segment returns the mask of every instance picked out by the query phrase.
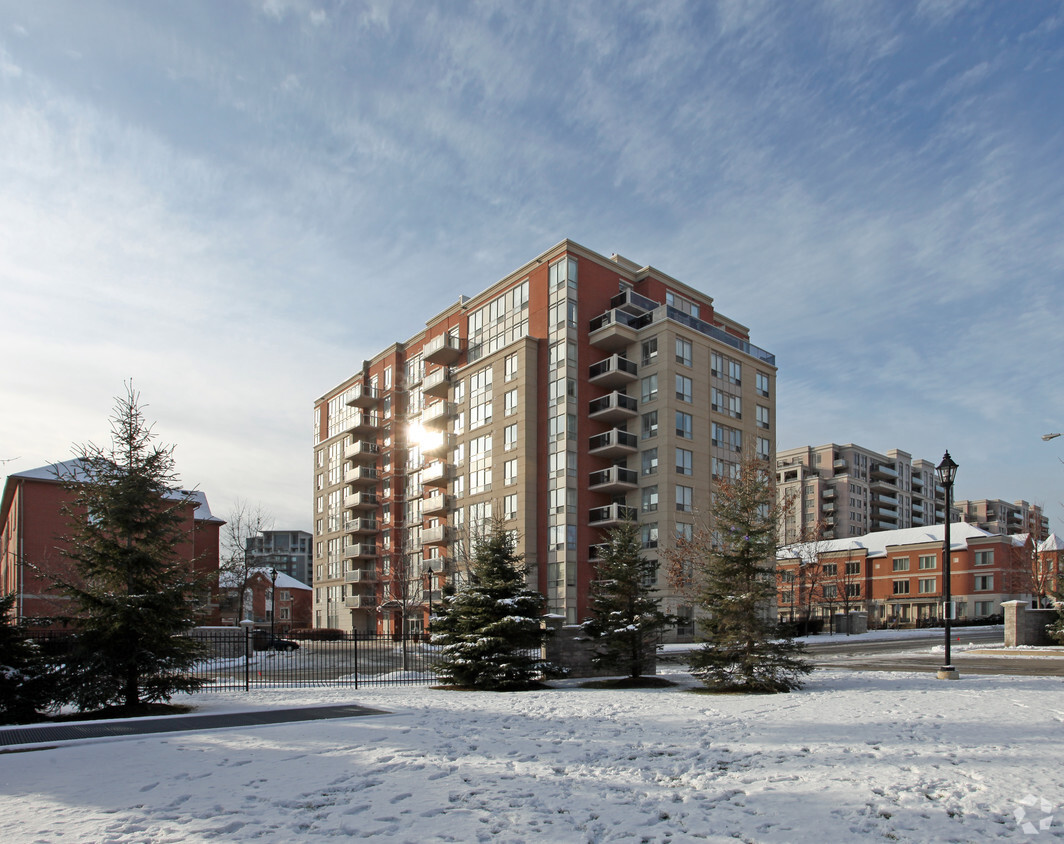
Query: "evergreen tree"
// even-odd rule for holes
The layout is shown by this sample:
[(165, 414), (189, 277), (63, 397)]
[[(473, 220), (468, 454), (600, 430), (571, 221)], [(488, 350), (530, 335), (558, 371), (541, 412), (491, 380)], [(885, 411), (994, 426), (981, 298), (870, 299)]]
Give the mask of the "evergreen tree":
[(692, 671), (708, 688), (719, 691), (783, 692), (802, 687), (801, 676), (813, 670), (802, 657), (805, 647), (791, 639), (778, 637), (778, 626), (771, 616), (775, 598), (774, 568), (779, 514), (771, 470), (762, 462), (750, 460), (743, 463), (738, 478), (721, 480), (715, 491), (712, 527), (699, 529), (690, 540), (683, 540), (665, 553), (675, 580), (684, 581), (705, 614), (700, 623), (706, 644), (691, 655)]
[(177, 555), (177, 546), (186, 538), (181, 525), (190, 499), (177, 493), (172, 446), (153, 445), (155, 437), (139, 406), (139, 395), (127, 384), (126, 396), (117, 397), (111, 423), (112, 443), (107, 450), (90, 444), (82, 447), (74, 470), (63, 478), (74, 502), (65, 508), (71, 528), (65, 553), (72, 561), (75, 575), (58, 583), (71, 599), (74, 612), (65, 619), (77, 632), (68, 698), (83, 711), (113, 704), (135, 707), (140, 703), (167, 700), (176, 692), (198, 689), (203, 683), (188, 676), (188, 670), (202, 648), (185, 634), (195, 623), (196, 599), (208, 586), (194, 571), (190, 561)]
[(24, 631), (14, 620), (12, 613), (15, 598), (14, 593), (0, 597), (0, 723), (25, 723), (39, 720), (39, 712), (47, 707), (52, 701), (53, 688), (52, 679), (36, 644), (27, 638)]
[(592, 617), (583, 624), (584, 631), (599, 643), (592, 663), (599, 667), (623, 671), (630, 680), (641, 676), (648, 659), (654, 652), (661, 631), (675, 621), (659, 609), (660, 598), (652, 597), (658, 562), (642, 557), (639, 527), (634, 523), (626, 523), (607, 533), (607, 542), (601, 547), (596, 580), (592, 585), (591, 606)]
[(442, 609), (431, 620), (432, 643), (441, 647), (441, 657), (436, 667), (440, 677), (452, 685), (489, 690), (518, 690), (532, 687), (537, 679), (554, 673), (554, 668), (540, 659), (539, 650), (545, 634), (539, 620), (544, 604), (543, 596), (526, 588), (521, 556), (514, 553), (514, 539), (497, 524), (492, 532), (477, 540), (467, 580), (456, 592), (451, 587), (445, 592)]

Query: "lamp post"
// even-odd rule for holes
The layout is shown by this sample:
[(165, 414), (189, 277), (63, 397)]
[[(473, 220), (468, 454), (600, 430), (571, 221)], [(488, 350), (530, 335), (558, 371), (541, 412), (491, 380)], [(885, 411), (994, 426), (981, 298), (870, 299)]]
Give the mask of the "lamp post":
[(276, 568), (271, 568), (270, 574), (271, 576), (271, 608), (270, 633), (271, 647), (274, 639), (274, 630), (276, 610), (276, 581), (278, 574)]
[(945, 638), (945, 661), (943, 666), (937, 673), (937, 678), (951, 680), (959, 678), (956, 669), (952, 666), (950, 645), (951, 629), (950, 623), (954, 615), (951, 591), (951, 562), (950, 517), (953, 484), (958, 467), (947, 450), (942, 461), (936, 468), (937, 475), (944, 488), (945, 507), (944, 524), (943, 568), (944, 585), (943, 594), (943, 611)]
[(1042, 435), (1041, 439), (1044, 441), (1049, 441), (1056, 438), (1061, 436), (1061, 433), (1049, 433)]

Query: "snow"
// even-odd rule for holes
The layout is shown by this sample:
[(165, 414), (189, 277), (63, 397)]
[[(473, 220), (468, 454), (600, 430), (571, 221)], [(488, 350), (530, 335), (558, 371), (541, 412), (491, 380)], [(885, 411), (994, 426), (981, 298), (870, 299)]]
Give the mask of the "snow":
[(200, 693), (189, 698), (202, 713), (351, 702), (389, 711), (391, 715), (78, 742), (4, 756), (0, 774), (0, 839), (7, 844), (43, 841), (171, 842), (234, 841), (292, 842), (352, 836), (390, 841), (606, 842), (725, 841), (1013, 841), (1026, 838), (1022, 823), (1037, 825), (1058, 812), (1036, 840), (1064, 840), (1064, 767), (1058, 764), (1064, 709), (1064, 686), (1060, 678), (971, 675), (949, 683), (928, 674), (817, 670), (802, 691), (772, 696), (696, 694), (690, 676), (677, 669), (674, 688), (617, 691), (580, 688), (579, 681), (557, 682), (551, 690), (515, 693), (455, 692), (415, 686), (368, 689), (281, 689), (243, 693)]

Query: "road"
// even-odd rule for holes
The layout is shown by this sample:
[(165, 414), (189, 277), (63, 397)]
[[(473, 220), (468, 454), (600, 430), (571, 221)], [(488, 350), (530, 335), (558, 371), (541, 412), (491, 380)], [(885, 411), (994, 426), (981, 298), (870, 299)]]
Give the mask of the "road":
[[(816, 667), (851, 670), (902, 671), (934, 672), (941, 668), (944, 660), (944, 630), (932, 629), (921, 635), (901, 635), (896, 638), (870, 638), (840, 635), (819, 637), (807, 643), (809, 657)], [(1053, 655), (1024, 655), (1022, 651), (1004, 652), (1002, 626), (953, 629), (951, 636), (951, 660), (959, 674), (998, 674), (1040, 676), (1064, 676), (1064, 650), (1058, 648), (1047, 652)], [(684, 655), (673, 652), (661, 657), (662, 662), (684, 661)]]

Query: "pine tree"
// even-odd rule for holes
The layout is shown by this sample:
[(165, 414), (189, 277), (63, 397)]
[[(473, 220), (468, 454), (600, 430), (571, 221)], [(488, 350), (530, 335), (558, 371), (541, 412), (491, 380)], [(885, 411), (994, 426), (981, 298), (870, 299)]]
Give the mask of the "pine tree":
[(0, 597), (0, 723), (24, 723), (39, 720), (39, 713), (51, 703), (54, 690), (51, 676), (36, 644), (28, 639), (13, 617), (14, 593)]
[(783, 692), (802, 687), (801, 677), (813, 669), (802, 657), (804, 647), (792, 639), (778, 637), (778, 626), (771, 616), (775, 595), (774, 567), (779, 511), (770, 469), (760, 461), (745, 461), (737, 478), (722, 480), (715, 490), (712, 526), (700, 528), (691, 539), (681, 541), (665, 552), (672, 573), (686, 572), (686, 583), (705, 615), (699, 622), (706, 643), (691, 655), (692, 672), (709, 688), (718, 691)]
[(117, 397), (111, 422), (112, 441), (108, 450), (89, 444), (80, 448), (75, 470), (63, 479), (74, 500), (65, 510), (72, 530), (65, 553), (72, 561), (75, 575), (58, 583), (71, 599), (74, 611), (65, 619), (77, 632), (68, 696), (82, 711), (114, 704), (136, 707), (140, 703), (168, 700), (175, 692), (198, 689), (203, 683), (188, 676), (188, 670), (200, 652), (200, 646), (184, 633), (195, 625), (196, 598), (206, 590), (206, 583), (196, 575), (190, 561), (177, 555), (177, 547), (185, 538), (181, 524), (190, 499), (177, 493), (172, 446), (155, 446), (153, 429), (144, 419), (137, 395), (129, 384), (125, 396)]
[(584, 631), (599, 643), (592, 661), (598, 667), (623, 671), (630, 680), (640, 677), (644, 672), (648, 657), (652, 655), (662, 630), (675, 621), (659, 609), (660, 599), (652, 596), (658, 562), (642, 556), (639, 528), (635, 523), (626, 523), (607, 533), (607, 542), (601, 547), (596, 580), (592, 585), (591, 606), (592, 617), (583, 624)]
[(467, 582), (456, 590), (449, 589), (445, 592), (442, 609), (431, 620), (432, 643), (441, 647), (441, 657), (436, 667), (440, 677), (449, 684), (487, 690), (518, 690), (533, 687), (538, 679), (554, 673), (554, 668), (540, 659), (539, 650), (545, 634), (539, 621), (545, 599), (539, 594), (526, 588), (521, 556), (514, 553), (514, 539), (498, 526), (476, 543)]

